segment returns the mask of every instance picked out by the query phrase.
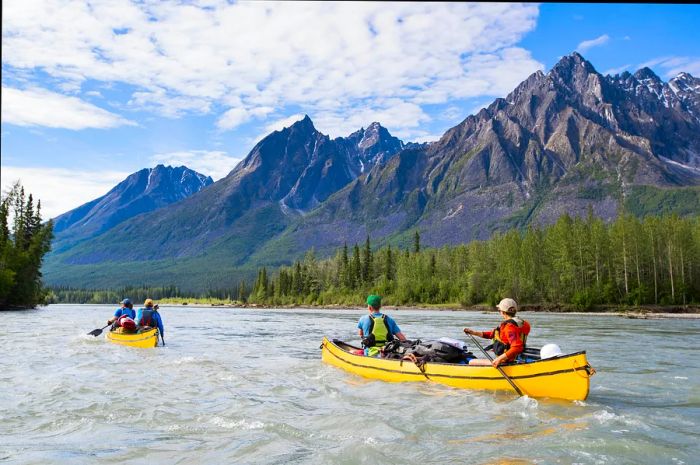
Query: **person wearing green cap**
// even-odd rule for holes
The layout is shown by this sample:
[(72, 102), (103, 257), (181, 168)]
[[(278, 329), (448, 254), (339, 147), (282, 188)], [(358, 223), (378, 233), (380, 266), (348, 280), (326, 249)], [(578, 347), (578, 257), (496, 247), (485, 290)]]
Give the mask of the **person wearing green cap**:
[(380, 313), (381, 303), (381, 297), (377, 295), (370, 295), (367, 299), (368, 310), (369, 314), (361, 317), (358, 323), (359, 334), (365, 348), (365, 355), (370, 356), (377, 356), (386, 342), (397, 338), (401, 341), (407, 340), (396, 323), (390, 316)]

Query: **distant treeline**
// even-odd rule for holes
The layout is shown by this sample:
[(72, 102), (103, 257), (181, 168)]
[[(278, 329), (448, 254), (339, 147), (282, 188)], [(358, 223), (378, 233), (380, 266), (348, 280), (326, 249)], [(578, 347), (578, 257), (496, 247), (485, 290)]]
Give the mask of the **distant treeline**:
[[(84, 289), (61, 286), (49, 287), (45, 303), (107, 304), (117, 304), (125, 298), (129, 298), (135, 306), (143, 302), (148, 298), (156, 300), (168, 300), (179, 303), (200, 301), (209, 303), (226, 302), (245, 302), (248, 295), (245, 284), (241, 283), (240, 287), (233, 290), (229, 289), (218, 289), (197, 293), (182, 291), (179, 287), (173, 286), (152, 287), (144, 286), (129, 286), (111, 289)], [(239, 290), (243, 291), (242, 295), (237, 294)]]
[(66, 287), (53, 287), (48, 290), (47, 303), (66, 303), (89, 304), (116, 304), (122, 301), (123, 299), (128, 298), (136, 305), (143, 302), (148, 298), (159, 300), (166, 298), (173, 298), (184, 297), (178, 287), (172, 286), (157, 287), (135, 286), (104, 290), (80, 289)]
[(43, 257), (49, 250), (52, 237), (53, 226), (51, 221), (45, 224), (41, 222), (41, 204), (39, 200), (35, 205), (32, 194), (26, 195), (23, 187), (17, 182), (8, 192), (0, 197), (0, 308), (32, 308), (44, 301), (45, 293), (42, 287), (40, 269)]
[(642, 220), (625, 214), (608, 225), (590, 213), (586, 218), (563, 216), (554, 225), (497, 233), (485, 241), (474, 241), (464, 245), (421, 249), (420, 236), (416, 231), (412, 250), (401, 250), (388, 246), (373, 250), (368, 236), (364, 246), (342, 247), (333, 258), (318, 261), (311, 250), (302, 261), (271, 271), (261, 267), (249, 298), (251, 302), (270, 304), (306, 304), (361, 303), (368, 293), (383, 294), (385, 303), (400, 305), (459, 303), (465, 306), (486, 303), (493, 305), (507, 295), (523, 303), (545, 303), (572, 304), (584, 310), (598, 304), (687, 304), (700, 302), (700, 217), (681, 218), (677, 216), (649, 217)]

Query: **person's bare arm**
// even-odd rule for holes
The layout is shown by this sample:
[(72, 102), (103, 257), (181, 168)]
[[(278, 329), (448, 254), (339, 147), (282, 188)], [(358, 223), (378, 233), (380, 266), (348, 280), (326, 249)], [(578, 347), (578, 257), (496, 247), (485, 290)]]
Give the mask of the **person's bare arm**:
[(400, 332), (396, 334), (396, 337), (401, 341), (406, 341), (407, 339), (403, 333), (401, 332)]

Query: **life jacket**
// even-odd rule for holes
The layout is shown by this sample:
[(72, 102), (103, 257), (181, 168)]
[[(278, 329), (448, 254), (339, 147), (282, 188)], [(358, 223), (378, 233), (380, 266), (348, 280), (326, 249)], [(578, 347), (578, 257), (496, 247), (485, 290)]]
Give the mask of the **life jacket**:
[(496, 355), (501, 355), (510, 349), (510, 342), (503, 340), (501, 334), (509, 323), (515, 326), (518, 336), (523, 342), (523, 347), (526, 347), (527, 336), (530, 330), (530, 326), (528, 322), (518, 317), (514, 317), (501, 323), (498, 327), (493, 330), (492, 349)]
[(142, 313), (141, 322), (141, 326), (146, 326), (153, 327), (157, 325), (157, 322), (154, 316), (157, 312), (155, 309), (147, 307), (143, 309)]
[(136, 324), (134, 320), (128, 316), (121, 316), (118, 321), (118, 325), (122, 328), (127, 331), (136, 331)]
[(369, 315), (370, 319), (370, 327), (368, 332), (369, 334), (364, 338), (362, 342), (365, 347), (382, 347), (388, 341), (392, 341), (394, 337), (390, 330), (386, 320), (386, 315), (383, 315), (376, 317)]

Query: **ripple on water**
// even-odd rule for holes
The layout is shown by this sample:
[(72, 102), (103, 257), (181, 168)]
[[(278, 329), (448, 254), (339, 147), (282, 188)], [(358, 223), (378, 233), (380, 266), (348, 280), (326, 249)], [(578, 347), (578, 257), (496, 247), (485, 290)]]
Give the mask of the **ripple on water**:
[[(566, 402), (515, 396), (511, 393), (466, 391), (426, 383), (396, 384), (363, 379), (321, 362), (318, 347), (323, 334), (334, 334), (350, 340), (356, 337), (356, 320), (363, 312), (313, 310), (277, 311), (208, 309), (218, 325), (214, 329), (200, 322), (190, 327), (193, 309), (162, 308), (169, 345), (152, 350), (140, 350), (109, 344), (104, 338), (85, 335), (111, 313), (112, 308), (52, 306), (43, 313), (12, 312), (5, 317), (0, 343), (23, 357), (5, 357), (0, 368), (0, 387), (11, 387), (0, 395), (0, 460), (4, 463), (108, 463), (131, 464), (160, 463), (301, 463), (305, 464), (422, 463), (528, 464), (533, 463), (694, 463), (700, 451), (696, 429), (700, 415), (700, 365), (689, 350), (700, 327), (699, 322), (640, 321), (630, 328), (611, 317), (579, 319), (556, 315), (532, 315), (534, 344), (541, 336), (571, 350), (587, 349), (590, 361), (600, 371), (592, 380), (590, 397), (586, 401)], [(454, 336), (466, 319), (476, 327), (492, 327), (493, 314), (401, 311), (397, 315), (405, 333)], [(645, 347), (656, 348), (643, 356), (617, 350), (621, 339), (633, 338)], [(80, 331), (69, 333), (50, 322), (71, 320)], [(21, 329), (31, 323), (37, 331), (30, 340)], [(667, 334), (675, 334), (678, 343), (665, 348)], [(686, 364), (668, 363), (673, 354), (683, 358)]]

